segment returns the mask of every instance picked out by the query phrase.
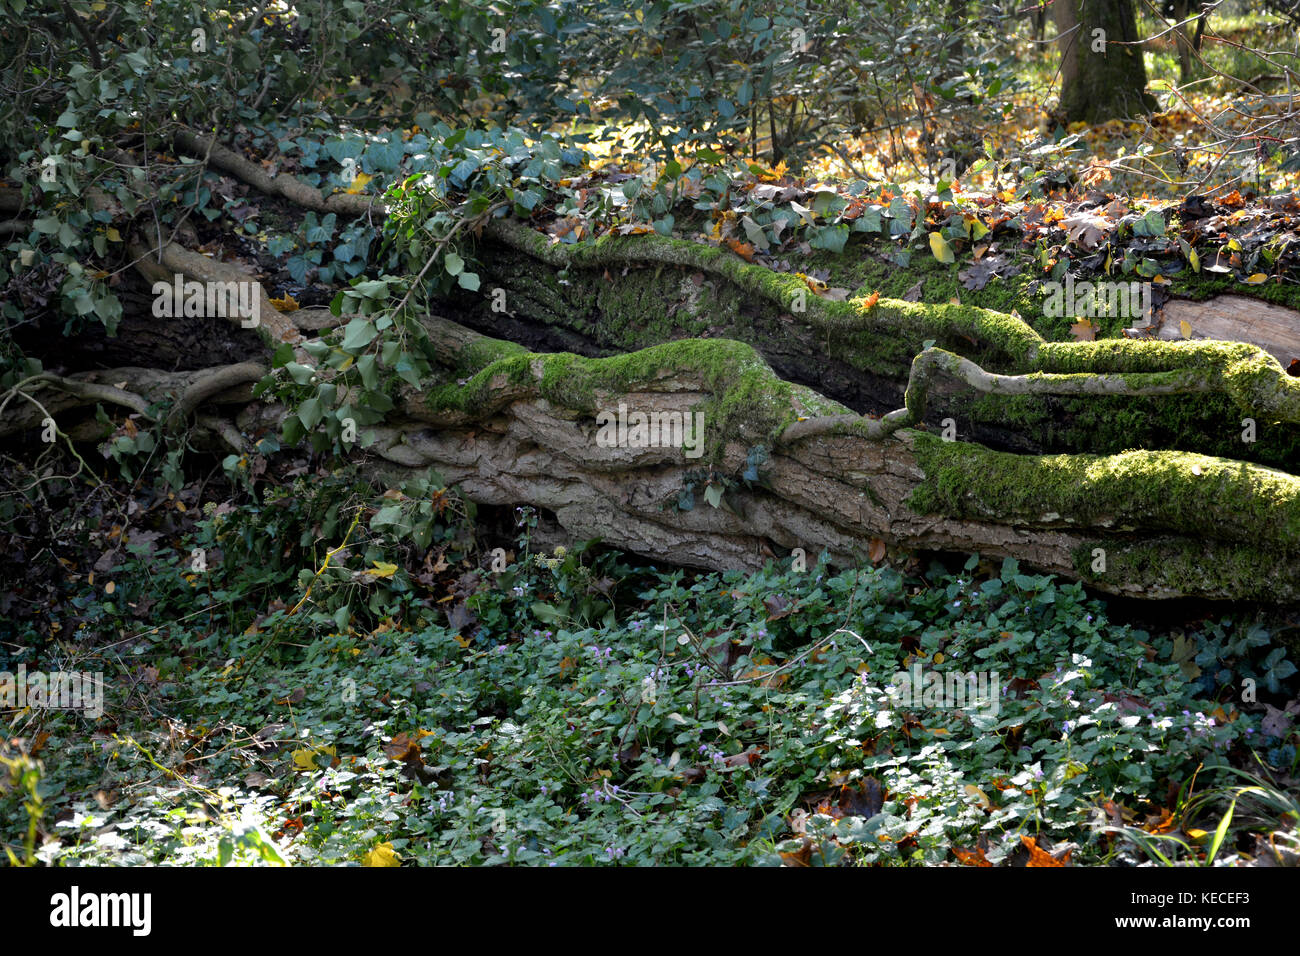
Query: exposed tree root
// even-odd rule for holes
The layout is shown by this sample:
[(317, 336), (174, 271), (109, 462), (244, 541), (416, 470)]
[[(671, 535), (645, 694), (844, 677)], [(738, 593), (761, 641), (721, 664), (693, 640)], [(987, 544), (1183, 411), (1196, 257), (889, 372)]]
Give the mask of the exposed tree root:
[[(593, 537), (662, 560), (709, 568), (754, 567), (784, 549), (827, 550), (836, 560), (860, 560), (874, 537), (904, 548), (931, 548), (1013, 556), (1033, 566), (1087, 580), (1104, 591), (1144, 597), (1197, 596), (1286, 599), (1300, 595), (1300, 478), (1228, 459), (1172, 451), (1052, 456), (1011, 455), (902, 428), (889, 435), (804, 434), (787, 443), (789, 424), (811, 408), (837, 415), (833, 402), (777, 378), (752, 349), (727, 340), (678, 342), (607, 360), (537, 354), (478, 336), (432, 317), (427, 323), (454, 375), (496, 353), (467, 383), (406, 395), (405, 420), (379, 429), (374, 452), (391, 463), (388, 472), (434, 469), (477, 501), (501, 504), (527, 502), (553, 511), (559, 524), (576, 537)], [(606, 447), (599, 441), (595, 411), (620, 406), (649, 413), (701, 413), (724, 432), (712, 458), (692, 460), (678, 447)], [(727, 490), (726, 509), (707, 506), (698, 490), (692, 510), (677, 506), (688, 476), (710, 466)], [(775, 436), (762, 485), (746, 488), (737, 479), (750, 448), (765, 436)], [(730, 418), (723, 408), (738, 401), (753, 414)], [(768, 406), (756, 409), (744, 399), (762, 393)]]
[(313, 187), (288, 174), (270, 175), (259, 165), (207, 137), (191, 131), (181, 130), (176, 133), (176, 143), (181, 150), (197, 157), (206, 157), (209, 165), (235, 176), (268, 195), (280, 196), (302, 207), (320, 212), (332, 212), (346, 216), (358, 216), (373, 212), (381, 216), (384, 212), (384, 205), (377, 198), (341, 193), (326, 196)]
[[(1220, 390), (1231, 396), (1244, 413), (1268, 421), (1300, 422), (1300, 380), (1287, 375), (1275, 358), (1261, 348), (1244, 343), (1205, 341), (1180, 343), (1150, 340), (1117, 339), (1066, 343), (1048, 342), (1020, 318), (964, 305), (912, 303), (882, 298), (867, 310), (857, 301), (830, 301), (811, 292), (801, 278), (748, 263), (732, 253), (706, 245), (654, 236), (610, 237), (573, 244), (557, 243), (513, 220), (499, 218), (489, 225), (490, 236), (554, 268), (595, 268), (616, 265), (673, 265), (718, 275), (820, 330), (848, 335), (851, 344), (853, 332), (906, 332), (913, 338), (964, 337), (993, 349), (1008, 373), (1041, 373), (1065, 375), (1167, 373), (1205, 383), (1205, 387), (1173, 389), (1169, 392)], [(1099, 393), (1028, 387), (1019, 394), (1155, 394), (1151, 380), (1134, 389), (1121, 389), (1112, 380)]]
[[(423, 322), (443, 367), (437, 379), (405, 390), (368, 449), (368, 466), (379, 473), (436, 472), (477, 501), (498, 504), (530, 503), (549, 510), (573, 538), (596, 538), (654, 559), (707, 568), (752, 568), (794, 547), (843, 561), (862, 560), (874, 538), (905, 549), (976, 550), (1086, 580), (1111, 593), (1149, 597), (1300, 598), (1300, 477), (1243, 462), (1182, 451), (1132, 451), (1116, 455), (1015, 455), (922, 432), (926, 407), (939, 386), (998, 396), (1142, 397), (1193, 394), (1228, 396), (1243, 413), (1267, 422), (1300, 423), (1300, 387), (1266, 351), (1243, 343), (1135, 341), (1050, 343), (1017, 317), (960, 305), (932, 305), (893, 300), (836, 302), (813, 293), (802, 278), (756, 266), (714, 246), (648, 235), (560, 245), (515, 220), (490, 221), (485, 234), (551, 268), (678, 267), (719, 277), (864, 365), (868, 338), (894, 337), (911, 361), (902, 406), (873, 419), (778, 375), (752, 346), (727, 338), (675, 340), (604, 359), (535, 351), (477, 333), (435, 315)], [(279, 425), (286, 409), (252, 401), (249, 386), (266, 372), (253, 355), (250, 361), (186, 373), (136, 369), (32, 377), (6, 396), (31, 400), (0, 414), (0, 435), (38, 427), (45, 417), (106, 401), (173, 431), (189, 422), (217, 446), (247, 454), (249, 433)], [(384, 215), (382, 203), (354, 195), (327, 196), (288, 175), (275, 176), (206, 138), (182, 132), (177, 144), (256, 188), (307, 208), (349, 215)], [(667, 442), (601, 441), (596, 414), (621, 408), (703, 424), (702, 456), (685, 454), (683, 432)], [(251, 281), (246, 272), (171, 243), (130, 245), (141, 271), (154, 281), (176, 275), (207, 282)], [(326, 331), (341, 321), (321, 310), (282, 315), (259, 290), (260, 336), (266, 350), (288, 341), (306, 365), (302, 331)], [(739, 478), (758, 445), (767, 453), (759, 483)], [(234, 422), (209, 410), (222, 401), (243, 406)], [(725, 490), (717, 508), (708, 503), (703, 489)], [(957, 353), (967, 341), (979, 351), (974, 359)]]

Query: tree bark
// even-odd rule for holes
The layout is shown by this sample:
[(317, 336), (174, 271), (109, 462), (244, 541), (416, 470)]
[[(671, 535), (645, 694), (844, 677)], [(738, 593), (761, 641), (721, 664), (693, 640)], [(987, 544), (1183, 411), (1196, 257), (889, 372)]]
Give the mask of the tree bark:
[(1058, 32), (1058, 45), (1062, 53), (1060, 109), (1068, 122), (1098, 123), (1117, 118), (1129, 118), (1154, 109), (1155, 101), (1145, 90), (1147, 81), (1132, 0), (1053, 0), (1053, 13)]
[[(440, 364), (431, 378), (401, 394), (362, 457), (366, 468), (391, 477), (434, 471), (477, 502), (543, 507), (574, 539), (597, 538), (653, 560), (706, 568), (754, 568), (799, 549), (847, 563), (879, 556), (880, 547), (983, 552), (1086, 581), (1105, 592), (1135, 596), (1291, 600), (1300, 597), (1299, 385), (1268, 352), (1244, 342), (1047, 342), (1020, 318), (963, 305), (822, 298), (799, 275), (775, 272), (708, 244), (648, 235), (562, 245), (510, 218), (490, 222), (477, 252), (484, 288), (444, 304), (490, 336), (436, 315), (422, 320)], [(53, 370), (21, 380), (0, 398), (0, 436), (45, 429), (53, 416), (67, 438), (102, 439), (106, 427), (90, 413), (98, 404), (165, 434), (186, 430), (204, 446), (249, 453), (250, 437), (279, 427), (289, 410), (251, 397), (272, 350), (290, 345), (299, 363), (312, 364), (303, 343), (348, 317), (280, 312), (266, 299), (259, 326), (250, 332), (230, 321), (219, 359), (244, 349), (243, 360), (197, 368)], [(250, 276), (173, 244), (159, 250), (133, 246), (142, 273), (225, 282)], [(631, 412), (703, 429), (642, 442), (638, 432), (609, 433), (603, 412), (636, 426)], [(285, 197), (300, 190), (276, 179), (261, 185)], [(1253, 441), (1237, 437), (1241, 416), (1250, 416)], [(1160, 424), (1166, 442), (1144, 442)]]

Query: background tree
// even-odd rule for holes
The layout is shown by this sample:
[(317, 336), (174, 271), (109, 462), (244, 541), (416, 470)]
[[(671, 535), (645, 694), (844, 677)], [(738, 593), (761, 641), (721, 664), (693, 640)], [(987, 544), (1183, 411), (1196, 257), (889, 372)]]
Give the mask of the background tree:
[(1055, 0), (1053, 11), (1058, 31), (1058, 44), (1062, 54), (1060, 110), (1068, 121), (1101, 122), (1109, 119), (1130, 117), (1154, 109), (1155, 101), (1146, 91), (1147, 79), (1132, 0)]

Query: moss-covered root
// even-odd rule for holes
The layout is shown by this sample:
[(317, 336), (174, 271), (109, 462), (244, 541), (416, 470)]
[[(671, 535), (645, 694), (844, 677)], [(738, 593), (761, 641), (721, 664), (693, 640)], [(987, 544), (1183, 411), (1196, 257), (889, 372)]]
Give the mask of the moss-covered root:
[(567, 353), (531, 353), (519, 346), (473, 333), (433, 317), (424, 322), (443, 361), (465, 378), (407, 396), (408, 411), (423, 419), (447, 424), (486, 419), (517, 400), (540, 396), (560, 408), (592, 414), (609, 398), (637, 391), (702, 390), (708, 394), (702, 405), (708, 450), (717, 452), (727, 440), (770, 445), (799, 417), (852, 414), (847, 408), (804, 387), (781, 380), (750, 345), (728, 339), (689, 339), (666, 343), (622, 355), (605, 358), (590, 358)]
[[(834, 301), (812, 293), (802, 278), (748, 263), (728, 251), (708, 244), (652, 235), (629, 237), (608, 236), (572, 244), (554, 243), (547, 237), (514, 220), (501, 219), (489, 225), (493, 237), (555, 268), (595, 268), (615, 264), (672, 265), (715, 274), (787, 311), (798, 313), (813, 327), (842, 335), (851, 349), (860, 334), (905, 331), (910, 339), (972, 340), (995, 352), (1007, 372), (1071, 375), (1111, 374), (1128, 376), (1186, 371), (1188, 380), (1207, 381), (1231, 396), (1243, 413), (1264, 420), (1300, 423), (1300, 380), (1288, 376), (1277, 361), (1264, 350), (1246, 343), (1214, 342), (1183, 343), (1152, 340), (1111, 339), (1088, 342), (1046, 343), (1034, 329), (1017, 317), (961, 304), (931, 304), (882, 299), (869, 309), (860, 300)], [(1152, 394), (1156, 380), (1133, 383), (1143, 390), (1132, 394)], [(1083, 386), (1076, 392), (1052, 390), (1050, 394), (1077, 394), (1088, 390)], [(1168, 391), (1199, 390), (1179, 387)]]
[(910, 497), (909, 506), (921, 513), (939, 513), (952, 518), (990, 519), (1031, 528), (1069, 527), (1119, 533), (1131, 532), (1192, 534), (1293, 562), (1300, 554), (1300, 477), (1238, 461), (1175, 451), (1133, 451), (1111, 456), (1077, 455), (1025, 456), (991, 451), (975, 444), (948, 442), (924, 433), (912, 433), (917, 461), (926, 476)]
[(905, 407), (888, 413), (880, 420), (857, 420), (851, 415), (830, 416), (793, 423), (780, 437), (786, 443), (823, 433), (854, 433), (870, 439), (882, 438), (901, 428), (920, 425), (924, 419), (929, 392), (934, 375), (941, 371), (983, 393), (1005, 395), (1108, 395), (1135, 396), (1185, 394), (1214, 391), (1219, 379), (1213, 370), (1178, 370), (1167, 372), (1135, 373), (1125, 375), (1081, 373), (1033, 373), (1022, 375), (1005, 375), (988, 372), (972, 361), (943, 349), (929, 348), (913, 360), (905, 395)]
[(904, 329), (917, 338), (952, 339), (958, 337), (972, 338), (997, 350), (1016, 366), (1029, 364), (1043, 339), (1026, 323), (1017, 317), (965, 305), (916, 303), (883, 298), (866, 310), (860, 301), (836, 301), (815, 295), (801, 276), (778, 272), (746, 262), (725, 249), (702, 243), (653, 235), (630, 237), (608, 236), (571, 244), (559, 243), (509, 218), (492, 221), (489, 230), (493, 238), (558, 269), (603, 267), (616, 264), (671, 265), (711, 273), (769, 301), (782, 310), (798, 314), (815, 328), (844, 334), (851, 339), (855, 332), (891, 332)]
[(1228, 394), (1242, 411), (1267, 421), (1300, 422), (1300, 378), (1289, 376), (1272, 355), (1248, 343), (1209, 341), (1185, 342), (1116, 339), (1089, 342), (1045, 343), (1040, 349), (1035, 363), (1040, 371), (1068, 374), (1114, 374), (1133, 375), (1185, 372), (1211, 379), (1218, 389)]
[(1172, 536), (1153, 536), (1131, 541), (1093, 540), (1080, 545), (1071, 555), (1076, 573), (1082, 581), (1108, 591), (1114, 581), (1144, 581), (1144, 596), (1156, 599), (1178, 597), (1193, 594), (1230, 597), (1235, 600), (1284, 601), (1300, 598), (1300, 571), (1295, 562), (1282, 559), (1275, 553), (1249, 546)]

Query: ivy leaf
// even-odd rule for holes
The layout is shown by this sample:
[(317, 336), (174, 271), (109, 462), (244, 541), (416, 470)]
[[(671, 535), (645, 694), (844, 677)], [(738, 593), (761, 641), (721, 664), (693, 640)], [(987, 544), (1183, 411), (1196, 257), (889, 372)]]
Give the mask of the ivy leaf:
[(950, 246), (940, 232), (931, 232), (929, 235), (929, 244), (933, 255), (940, 262), (946, 264), (951, 264), (955, 262), (955, 256)]
[(561, 612), (552, 605), (539, 601), (533, 603), (530, 607), (532, 614), (543, 623), (554, 624), (562, 620), (563, 616)]
[(812, 248), (823, 249), (837, 254), (843, 251), (849, 236), (849, 227), (845, 225), (826, 226), (816, 232), (809, 243)]
[(741, 222), (743, 228), (748, 239), (757, 249), (766, 251), (770, 246), (769, 241), (763, 229), (748, 216), (743, 216)]

